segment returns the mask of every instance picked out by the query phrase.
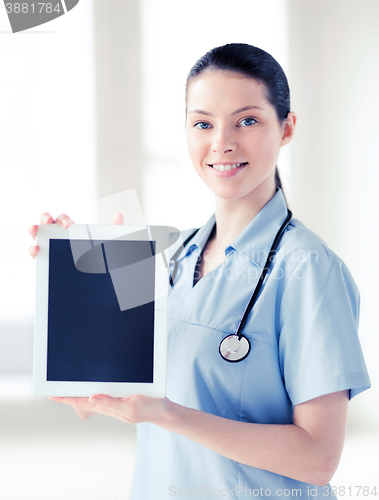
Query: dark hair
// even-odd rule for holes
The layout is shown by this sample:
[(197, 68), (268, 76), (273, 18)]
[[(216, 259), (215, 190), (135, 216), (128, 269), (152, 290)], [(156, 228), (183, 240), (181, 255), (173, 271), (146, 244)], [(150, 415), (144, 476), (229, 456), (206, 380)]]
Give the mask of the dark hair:
[[(279, 122), (282, 123), (287, 117), (290, 110), (290, 92), (288, 82), (285, 74), (282, 68), (279, 64), (271, 55), (259, 48), (248, 44), (238, 43), (233, 43), (218, 47), (209, 51), (194, 64), (187, 78), (186, 87), (186, 95), (187, 97), (188, 87), (191, 80), (199, 76), (206, 70), (221, 70), (235, 72), (262, 82), (265, 86), (267, 92), (266, 97), (268, 101), (275, 109)], [(276, 167), (275, 178), (276, 187), (282, 188), (278, 170)]]

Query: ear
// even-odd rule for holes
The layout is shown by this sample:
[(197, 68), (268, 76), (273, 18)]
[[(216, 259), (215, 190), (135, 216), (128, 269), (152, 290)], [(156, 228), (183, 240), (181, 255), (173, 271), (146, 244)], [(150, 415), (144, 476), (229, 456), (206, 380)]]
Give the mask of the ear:
[(296, 122), (297, 118), (295, 113), (290, 111), (283, 125), (283, 133), (281, 141), (281, 146), (283, 146), (287, 144), (292, 140), (295, 130)]

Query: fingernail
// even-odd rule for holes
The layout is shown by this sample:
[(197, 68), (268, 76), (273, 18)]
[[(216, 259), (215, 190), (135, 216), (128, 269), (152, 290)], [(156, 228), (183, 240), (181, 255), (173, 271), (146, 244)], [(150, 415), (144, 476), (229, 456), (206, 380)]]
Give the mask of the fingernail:
[(92, 403), (96, 403), (100, 402), (100, 398), (99, 398), (95, 396), (91, 397), (90, 396), (89, 402)]

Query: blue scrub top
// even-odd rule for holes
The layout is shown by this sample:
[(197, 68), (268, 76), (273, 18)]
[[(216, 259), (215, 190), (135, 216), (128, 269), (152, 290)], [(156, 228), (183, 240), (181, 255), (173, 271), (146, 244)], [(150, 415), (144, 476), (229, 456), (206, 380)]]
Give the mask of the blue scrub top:
[[(167, 397), (176, 403), (233, 420), (266, 424), (292, 424), (294, 406), (316, 397), (337, 391), (350, 390), (350, 398), (371, 387), (357, 333), (359, 310), (359, 292), (349, 270), (337, 255), (316, 235), (295, 218), (288, 226), (280, 242), (276, 256), (242, 333), (251, 341), (251, 351), (245, 359), (236, 363), (227, 362), (219, 354), (219, 342), (227, 335), (234, 334), (263, 268), (275, 236), (288, 214), (283, 192), (279, 189), (252, 221), (225, 250), (226, 260), (194, 285), (194, 275), (197, 261), (215, 224), (215, 215), (210, 218), (178, 256), (178, 272), (169, 299)], [(138, 424), (137, 456), (132, 500), (165, 500), (176, 497), (265, 498), (272, 496), (296, 496), (325, 499), (328, 487), (317, 487), (228, 459), (186, 438), (150, 424)], [(183, 241), (193, 231), (183, 231)]]

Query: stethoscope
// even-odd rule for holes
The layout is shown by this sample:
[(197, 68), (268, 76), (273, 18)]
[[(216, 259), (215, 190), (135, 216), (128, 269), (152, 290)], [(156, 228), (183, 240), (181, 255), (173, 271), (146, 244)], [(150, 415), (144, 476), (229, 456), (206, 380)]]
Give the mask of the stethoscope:
[[(270, 266), (274, 259), (281, 238), (292, 218), (292, 212), (287, 208), (287, 216), (284, 222), (278, 231), (276, 235), (268, 255), (266, 262), (256, 286), (246, 307), (235, 333), (227, 336), (220, 342), (219, 351), (223, 359), (229, 362), (239, 362), (246, 358), (250, 351), (251, 347), (250, 341), (242, 334), (242, 332), (248, 317), (257, 299), (265, 278)], [(198, 232), (199, 228), (187, 238), (174, 255), (170, 262), (171, 273), (169, 279), (172, 288), (174, 285), (174, 281), (177, 271), (177, 264), (176, 259), (183, 249), (194, 236)]]

